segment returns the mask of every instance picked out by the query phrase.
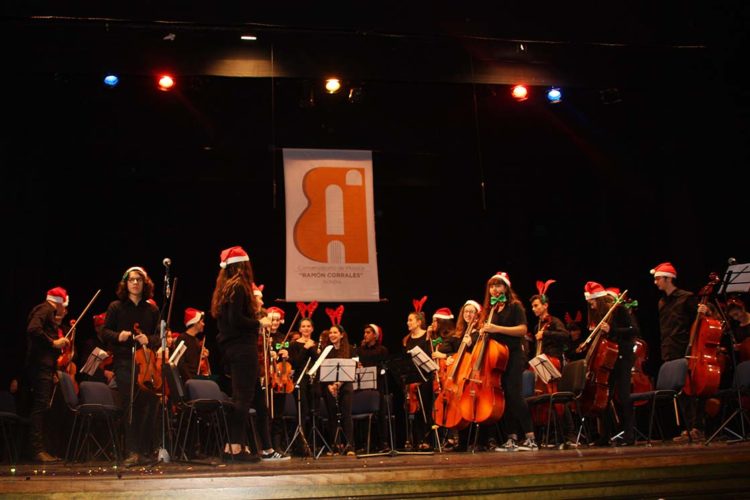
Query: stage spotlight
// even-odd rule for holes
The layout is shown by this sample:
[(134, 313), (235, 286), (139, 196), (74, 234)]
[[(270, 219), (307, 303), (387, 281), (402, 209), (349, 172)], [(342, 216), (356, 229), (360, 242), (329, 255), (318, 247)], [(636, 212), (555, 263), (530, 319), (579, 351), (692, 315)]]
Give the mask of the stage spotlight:
[(104, 77), (103, 82), (107, 87), (112, 88), (116, 87), (119, 82), (119, 77), (113, 74), (109, 74)]
[(257, 40), (257, 36), (253, 35), (241, 35), (241, 40), (246, 41), (255, 41)]
[(330, 78), (326, 80), (325, 86), (326, 90), (329, 94), (333, 94), (338, 92), (340, 90), (341, 86), (340, 80), (337, 78)]
[(511, 93), (513, 98), (519, 101), (524, 101), (528, 99), (528, 90), (526, 86), (520, 84), (515, 86), (514, 86)]
[(562, 96), (562, 94), (559, 88), (557, 88), (553, 87), (548, 90), (547, 94), (547, 98), (549, 102), (554, 104), (557, 103), (561, 102)]
[(165, 91), (169, 91), (174, 87), (175, 83), (174, 79), (169, 75), (164, 74), (159, 76), (158, 85), (159, 90)]

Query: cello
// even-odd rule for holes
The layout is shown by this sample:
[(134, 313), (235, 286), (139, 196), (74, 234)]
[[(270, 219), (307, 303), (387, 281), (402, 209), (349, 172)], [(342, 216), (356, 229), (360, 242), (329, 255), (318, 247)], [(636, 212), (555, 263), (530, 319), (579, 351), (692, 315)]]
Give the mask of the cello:
[[(470, 360), (470, 369), (464, 384), (460, 401), (461, 415), (467, 421), (477, 423), (495, 423), (502, 417), (505, 407), (505, 397), (501, 382), (502, 376), (507, 366), (509, 355), (507, 346), (489, 338), (488, 332), (483, 329), (472, 352)], [(487, 324), (491, 323), (496, 308), (492, 307)]]
[[(457, 352), (453, 357), (453, 364), (446, 371), (442, 384), (442, 388), (437, 395), (433, 407), (433, 420), (436, 425), (447, 428), (463, 429), (468, 426), (470, 422), (462, 417), (460, 400), (463, 390), (463, 385), (471, 370), (471, 362), (470, 355), (466, 355), (466, 349), (468, 342), (468, 333), (464, 337)], [(465, 332), (471, 332), (476, 321), (471, 321)]]
[(582, 414), (587, 415), (598, 414), (607, 408), (609, 400), (609, 376), (618, 357), (619, 348), (617, 343), (609, 340), (603, 333), (602, 325), (607, 322), (617, 306), (622, 302), (627, 293), (626, 289), (616, 298), (614, 303), (584, 342), (579, 345), (577, 352), (582, 352), (588, 348), (585, 360), (586, 372), (586, 380), (580, 404)]
[[(551, 394), (557, 392), (557, 380), (551, 380), (546, 384), (535, 372), (535, 380), (534, 395)], [(549, 414), (543, 405), (534, 405), (531, 410), (532, 420), (536, 426), (548, 426)], [(540, 322), (540, 327), (538, 333), (543, 333), (552, 324), (552, 316), (548, 314), (545, 319)], [(557, 357), (549, 356), (547, 360), (559, 371), (561, 371), (561, 362)], [(564, 405), (560, 403), (554, 405), (555, 411), (559, 417), (563, 417)], [(537, 339), (536, 350), (536, 357), (542, 355), (543, 341)]]
[[(707, 397), (715, 394), (720, 384), (721, 370), (718, 358), (718, 351), (721, 335), (723, 331), (723, 322), (719, 320), (698, 312), (691, 328), (690, 339), (686, 353), (686, 357), (688, 361), (688, 370), (683, 390), (686, 395), (693, 396)], [(709, 297), (720, 280), (716, 273), (711, 273), (709, 277), (709, 283), (703, 287), (699, 293), (701, 305), (706, 305)]]

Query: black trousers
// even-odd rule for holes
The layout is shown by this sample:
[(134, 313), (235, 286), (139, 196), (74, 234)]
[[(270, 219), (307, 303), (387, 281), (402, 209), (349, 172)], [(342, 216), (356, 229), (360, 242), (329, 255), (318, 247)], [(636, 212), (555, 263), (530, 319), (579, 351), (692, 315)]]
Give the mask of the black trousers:
[(43, 429), (44, 425), (44, 417), (51, 404), (51, 400), (54, 384), (54, 366), (43, 366), (29, 366), (27, 369), (27, 376), (31, 393), (29, 440), (30, 452), (34, 455), (45, 450)]
[(132, 412), (132, 422), (129, 418), (131, 402), (131, 364), (126, 360), (121, 360), (113, 365), (113, 370), (115, 374), (115, 379), (122, 406), (124, 418), (126, 454), (134, 452), (145, 454), (149, 454), (155, 450), (155, 438), (157, 430), (156, 419), (159, 406), (159, 398), (154, 393), (140, 389), (137, 384), (138, 370), (137, 364), (135, 376), (136, 380)]
[(525, 400), (522, 395), (522, 387), (523, 373), (526, 363), (526, 356), (520, 347), (508, 346), (509, 350), (509, 360), (502, 378), (502, 386), (504, 390), (506, 406), (504, 415), (501, 421), (502, 422), (503, 430), (506, 434), (517, 434), (518, 427), (525, 433), (533, 432), (534, 430), (530, 412)]
[(321, 390), (326, 404), (328, 415), (328, 424), (330, 439), (329, 443), (333, 446), (337, 427), (337, 414), (341, 413), (341, 423), (346, 443), (354, 447), (354, 442), (352, 412), (352, 404), (353, 384), (345, 381), (338, 391), (338, 397), (334, 398), (328, 388), (329, 383), (321, 383)]
[(248, 413), (253, 404), (256, 393), (256, 385), (258, 385), (258, 359), (257, 350), (254, 345), (237, 345), (225, 350), (224, 355), (225, 362), (228, 366), (231, 374), (232, 394), (232, 400), (235, 406), (234, 410), (230, 416), (230, 438), (232, 443), (237, 444), (248, 445), (247, 431)]

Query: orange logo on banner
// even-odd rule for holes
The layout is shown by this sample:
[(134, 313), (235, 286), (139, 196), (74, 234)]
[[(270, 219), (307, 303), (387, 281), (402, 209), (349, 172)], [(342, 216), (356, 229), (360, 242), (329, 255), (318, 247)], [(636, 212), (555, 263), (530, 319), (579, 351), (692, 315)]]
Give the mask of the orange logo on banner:
[(308, 206), (299, 217), (294, 228), (294, 242), (297, 249), (302, 255), (314, 261), (328, 263), (368, 263), (368, 244), (366, 206), (366, 192), (364, 184), (364, 169), (353, 168), (318, 167), (308, 171), (303, 178), (302, 185), (303, 191), (308, 201)]

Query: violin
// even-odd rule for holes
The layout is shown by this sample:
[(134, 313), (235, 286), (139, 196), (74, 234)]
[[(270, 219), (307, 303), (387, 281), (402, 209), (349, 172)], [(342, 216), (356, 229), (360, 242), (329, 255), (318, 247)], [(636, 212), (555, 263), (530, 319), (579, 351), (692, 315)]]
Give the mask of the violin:
[[(272, 386), (275, 392), (287, 394), (292, 393), (294, 389), (294, 382), (292, 378), (293, 370), (291, 363), (289, 361), (283, 360), (279, 356), (279, 360), (274, 364), (272, 376)], [(288, 343), (284, 342), (276, 346), (279, 351), (283, 348), (288, 349)]]
[(201, 352), (198, 370), (197, 371), (197, 375), (207, 377), (211, 377), (211, 370), (209, 361), (208, 356), (204, 354), (205, 350), (205, 343), (206, 339), (205, 334), (201, 344)]
[[(75, 392), (78, 393), (78, 385), (75, 376), (77, 372), (77, 366), (72, 360), (75, 355), (75, 328), (76, 320), (70, 320), (70, 343), (63, 348), (57, 360), (57, 369), (68, 374), (73, 382)], [(66, 337), (63, 333), (62, 329), (58, 328), (58, 338)]]
[[(686, 355), (688, 362), (688, 372), (686, 376), (686, 382), (683, 390), (686, 395), (707, 397), (716, 393), (720, 384), (721, 372), (718, 357), (718, 349), (723, 329), (723, 322), (717, 319), (712, 318), (698, 312), (691, 328), (690, 339), (687, 349)], [(716, 273), (710, 273), (709, 282), (700, 292), (701, 299), (700, 304), (705, 305), (714, 287), (721, 281)]]
[[(138, 373), (137, 384), (140, 389), (150, 393), (157, 394), (162, 387), (161, 366), (161, 359), (149, 348), (144, 344), (141, 348), (136, 350), (135, 357)], [(140, 329), (139, 324), (135, 323), (133, 327), (136, 336), (144, 333)]]

